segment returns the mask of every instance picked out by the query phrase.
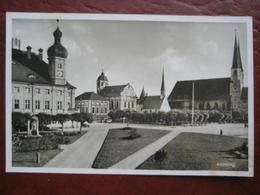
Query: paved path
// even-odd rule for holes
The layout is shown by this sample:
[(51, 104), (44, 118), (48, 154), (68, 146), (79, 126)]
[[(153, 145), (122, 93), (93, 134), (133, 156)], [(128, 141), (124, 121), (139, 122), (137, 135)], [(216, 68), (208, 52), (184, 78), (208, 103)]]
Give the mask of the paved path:
[[(102, 145), (107, 134), (109, 129), (114, 128), (121, 128), (127, 125), (120, 123), (102, 123), (94, 123), (88, 128), (88, 132), (75, 142), (73, 144), (64, 146), (64, 151), (59, 154), (46, 164), (45, 167), (70, 168), (91, 168), (92, 165)], [(219, 134), (221, 128), (223, 131), (223, 135), (227, 135), (241, 137), (247, 137), (247, 129), (240, 124), (210, 124), (203, 126), (197, 126), (193, 127), (189, 126), (184, 127), (182, 126), (175, 127), (163, 126), (143, 125), (135, 124), (130, 124), (131, 128), (132, 127), (163, 130), (168, 130), (172, 132), (162, 137), (156, 141), (150, 144), (133, 154), (124, 159), (111, 167), (112, 168), (130, 169), (134, 169), (156, 152), (164, 146), (181, 132), (193, 132), (202, 133)]]
[[(180, 126), (173, 128), (168, 126), (162, 127), (158, 127), (154, 126), (151, 128), (160, 130), (163, 129), (169, 130), (172, 132), (168, 134), (159, 139), (145, 147), (136, 152), (112, 166), (108, 169), (135, 169), (151, 156), (154, 154), (182, 132), (206, 133), (215, 134), (220, 134), (220, 129), (222, 129), (225, 135), (241, 137), (247, 137), (247, 129), (245, 128), (240, 124), (208, 124), (210, 125), (202, 126), (188, 126), (184, 127)], [(139, 127), (142, 125), (131, 125), (131, 126), (135, 127)]]
[(163, 147), (180, 133), (178, 132), (174, 132), (174, 131), (167, 134), (156, 141), (141, 149), (133, 154), (122, 160), (116, 164), (109, 168), (112, 169), (134, 169), (155, 153), (155, 152), (159, 150)]
[[(70, 145), (63, 146), (64, 150), (45, 165), (45, 167), (69, 168), (91, 168), (96, 156), (100, 149), (108, 132), (109, 128), (105, 125), (101, 124), (93, 124), (88, 130), (88, 132), (80, 138), (77, 141)], [(110, 128), (114, 128), (120, 125), (115, 124), (117, 125), (110, 125)]]

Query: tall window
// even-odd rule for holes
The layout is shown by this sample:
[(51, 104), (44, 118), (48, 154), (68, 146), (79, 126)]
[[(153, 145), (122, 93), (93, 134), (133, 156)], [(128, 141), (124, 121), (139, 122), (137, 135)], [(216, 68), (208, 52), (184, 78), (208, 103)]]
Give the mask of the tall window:
[(126, 108), (126, 102), (124, 102), (124, 108)]
[(50, 89), (45, 89), (45, 93), (46, 95), (50, 94)]
[(40, 100), (36, 100), (35, 103), (35, 109), (40, 109)]
[(99, 113), (99, 108), (96, 108), (96, 113)]
[(103, 108), (105, 109), (104, 113), (107, 113), (107, 108)]
[(95, 109), (96, 108), (92, 107), (92, 113), (95, 113)]
[(114, 108), (113, 101), (111, 103), (111, 108), (113, 109)]
[(20, 107), (20, 103), (18, 99), (15, 99), (14, 102), (14, 109), (19, 109)]
[(59, 96), (62, 96), (62, 90), (58, 90), (57, 93)]
[(35, 88), (35, 92), (36, 94), (40, 94), (40, 88)]
[(14, 91), (15, 93), (19, 93), (20, 92), (20, 88), (18, 87), (14, 87)]
[(30, 93), (30, 88), (29, 87), (25, 87), (25, 91), (26, 93)]
[(218, 104), (219, 103), (215, 102), (214, 107), (214, 109), (218, 109)]
[(134, 102), (132, 102), (132, 108), (134, 108)]
[(57, 103), (57, 108), (58, 110), (62, 110), (62, 103), (63, 102), (59, 101)]
[(48, 110), (50, 109), (50, 101), (45, 101), (45, 109)]
[(222, 105), (222, 110), (226, 110), (226, 107), (224, 102)]
[(130, 109), (130, 102), (128, 102), (128, 109)]
[(30, 109), (30, 100), (25, 100), (25, 109)]
[(119, 103), (117, 101), (116, 103), (116, 108), (120, 107), (119, 106)]
[(207, 110), (210, 110), (211, 108), (209, 103), (207, 103)]

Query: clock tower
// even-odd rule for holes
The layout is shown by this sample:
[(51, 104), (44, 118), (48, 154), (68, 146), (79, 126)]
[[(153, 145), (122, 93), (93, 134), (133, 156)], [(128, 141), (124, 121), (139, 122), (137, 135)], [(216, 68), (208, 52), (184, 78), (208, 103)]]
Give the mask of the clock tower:
[[(66, 74), (66, 59), (68, 55), (68, 53), (65, 47), (62, 46), (61, 41), (62, 33), (60, 30), (58, 25), (57, 24), (57, 29), (53, 32), (54, 40), (54, 44), (49, 48), (47, 52), (48, 56), (49, 64), (49, 72), (50, 78), (53, 84), (60, 85), (65, 85), (66, 83), (65, 72)], [(57, 19), (57, 23), (59, 22)]]

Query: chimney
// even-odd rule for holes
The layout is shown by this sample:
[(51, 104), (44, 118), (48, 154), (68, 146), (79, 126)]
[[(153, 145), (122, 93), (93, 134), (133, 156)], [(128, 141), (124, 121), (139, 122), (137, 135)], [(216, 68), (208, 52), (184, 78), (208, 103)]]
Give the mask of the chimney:
[(32, 47), (30, 46), (25, 47), (27, 48), (27, 58), (30, 59), (31, 59), (31, 51)]
[(39, 51), (38, 56), (40, 60), (42, 60), (43, 54), (43, 49), (41, 48), (37, 51)]

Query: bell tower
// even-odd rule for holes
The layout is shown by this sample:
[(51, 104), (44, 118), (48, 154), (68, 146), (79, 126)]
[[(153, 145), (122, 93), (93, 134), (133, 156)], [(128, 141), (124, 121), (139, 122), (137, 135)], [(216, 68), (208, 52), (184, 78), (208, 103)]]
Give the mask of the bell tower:
[(244, 73), (243, 70), (241, 57), (240, 52), (240, 48), (239, 41), (237, 37), (237, 35), (235, 32), (235, 41), (234, 45), (233, 58), (231, 71), (230, 90), (231, 112), (241, 112), (241, 93), (243, 86)]
[(108, 86), (108, 80), (104, 73), (103, 69), (100, 75), (97, 80), (97, 94), (99, 94), (101, 90), (107, 86)]
[(65, 85), (66, 83), (66, 76), (65, 78), (66, 70), (66, 59), (68, 55), (68, 53), (65, 47), (62, 46), (61, 41), (62, 33), (59, 28), (59, 20), (57, 20), (57, 27), (55, 31), (53, 32), (54, 40), (54, 44), (49, 48), (47, 52), (48, 56), (49, 64), (49, 73), (51, 80), (53, 84), (61, 85)]

